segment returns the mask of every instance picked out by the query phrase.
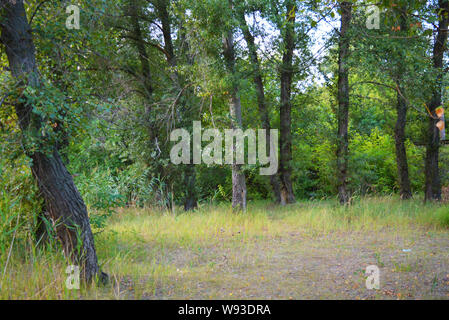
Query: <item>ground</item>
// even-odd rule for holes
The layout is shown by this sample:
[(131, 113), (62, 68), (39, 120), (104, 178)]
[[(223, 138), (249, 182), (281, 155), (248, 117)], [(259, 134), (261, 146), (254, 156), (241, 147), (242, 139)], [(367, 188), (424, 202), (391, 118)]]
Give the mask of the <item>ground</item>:
[[(95, 230), (97, 250), (102, 269), (109, 274), (111, 281), (108, 286), (77, 290), (65, 290), (65, 265), (56, 258), (50, 261), (47, 254), (33, 262), (33, 267), (23, 264), (9, 274), (10, 281), (2, 295), (16, 298), (55, 299), (87, 298), (100, 299), (449, 299), (449, 229), (447, 223), (447, 205), (424, 205), (418, 200), (403, 202), (394, 198), (361, 199), (349, 208), (342, 208), (333, 201), (304, 201), (281, 209), (267, 202), (251, 204), (247, 213), (233, 213), (228, 204), (216, 205), (204, 205), (197, 211), (188, 213), (143, 209), (118, 209), (108, 222), (105, 230)], [(380, 289), (367, 290), (365, 268), (375, 264), (380, 269)], [(18, 282), (18, 273), (26, 269), (30, 273)]]
[[(135, 236), (141, 240), (135, 252), (143, 251), (133, 256), (132, 247), (123, 250), (128, 251), (133, 265), (138, 271), (133, 276), (122, 279), (118, 295), (125, 298), (152, 299), (429, 299), (449, 299), (449, 230), (401, 222), (395, 226), (387, 222), (373, 221), (373, 229), (369, 229), (369, 223), (357, 222), (352, 228), (350, 220), (335, 228), (325, 224), (331, 222), (323, 220), (323, 225), (312, 220), (319, 219), (319, 210), (330, 210), (327, 206), (319, 203), (315, 205), (299, 204), (281, 210), (275, 209), (270, 213), (270, 206), (258, 208), (261, 212), (249, 217), (219, 211), (207, 213), (191, 214), (176, 218), (169, 215), (158, 217), (166, 223), (171, 222), (169, 230), (159, 230), (158, 222), (147, 223), (144, 211), (137, 211), (130, 215), (125, 210), (123, 219), (118, 218), (110, 229), (119, 232), (125, 223), (128, 227), (134, 226)], [(367, 290), (365, 270), (368, 265), (377, 265), (380, 271), (380, 290)], [(402, 208), (396, 204), (391, 215)], [(226, 224), (226, 215), (230, 215), (230, 221)], [(369, 210), (369, 204), (360, 208)], [(295, 223), (295, 217), (303, 223)], [(311, 212), (317, 215), (307, 217)], [(120, 275), (120, 267), (116, 270)]]

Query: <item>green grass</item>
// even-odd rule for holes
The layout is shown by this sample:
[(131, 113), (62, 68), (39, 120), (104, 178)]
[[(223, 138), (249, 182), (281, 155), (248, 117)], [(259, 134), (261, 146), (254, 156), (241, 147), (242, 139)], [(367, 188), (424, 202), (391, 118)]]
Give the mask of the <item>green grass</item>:
[[(433, 271), (433, 265), (422, 265), (419, 259), (428, 255), (428, 246), (421, 247), (411, 261), (400, 261), (400, 255), (389, 259), (385, 253), (406, 245), (410, 246), (423, 243), (417, 236), (427, 237), (437, 245), (448, 236), (449, 211), (447, 207), (435, 204), (425, 204), (416, 200), (403, 202), (396, 198), (385, 197), (357, 200), (350, 208), (341, 208), (334, 200), (318, 201), (304, 201), (282, 208), (266, 202), (250, 203), (247, 213), (233, 213), (227, 204), (201, 206), (196, 212), (185, 213), (180, 211), (175, 214), (148, 209), (119, 209), (108, 221), (106, 229), (96, 235), (97, 252), (102, 268), (111, 277), (111, 284), (105, 287), (93, 286), (79, 290), (66, 290), (66, 263), (57, 249), (37, 250), (30, 241), (22, 238), (16, 239), (8, 265), (5, 270), (5, 260), (2, 256), (0, 299), (78, 299), (207, 298), (344, 298), (326, 287), (332, 287), (320, 282), (325, 265), (346, 263), (356, 251), (360, 261), (371, 261), (392, 273), (408, 274), (412, 272)], [(352, 270), (349, 264), (340, 271), (350, 276), (344, 281), (353, 281), (354, 291), (363, 296), (364, 292), (359, 292), (363, 277), (350, 277), (364, 268), (363, 264)], [(419, 288), (415, 295), (420, 296), (427, 294)], [(437, 252), (435, 266), (443, 258)], [(295, 281), (284, 280), (287, 275)], [(311, 285), (318, 286), (312, 293)], [(431, 286), (435, 293), (435, 280)], [(373, 253), (364, 253), (369, 248)]]

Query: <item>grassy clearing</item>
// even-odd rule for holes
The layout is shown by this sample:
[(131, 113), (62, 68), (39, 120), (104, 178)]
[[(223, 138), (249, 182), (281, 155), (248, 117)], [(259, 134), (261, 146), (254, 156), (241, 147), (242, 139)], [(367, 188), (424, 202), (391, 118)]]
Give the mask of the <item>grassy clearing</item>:
[[(281, 208), (265, 202), (251, 204), (246, 214), (234, 214), (227, 205), (205, 205), (195, 212), (175, 214), (147, 209), (119, 209), (109, 221), (105, 230), (96, 235), (97, 252), (104, 269), (111, 277), (111, 284), (106, 287), (94, 287), (77, 290), (66, 290), (65, 262), (56, 250), (42, 251), (33, 249), (32, 244), (20, 240), (15, 244), (5, 274), (3, 257), (0, 298), (27, 299), (171, 299), (175, 298), (224, 299), (266, 298), (271, 299), (346, 298), (376, 299), (393, 298), (449, 298), (449, 229), (449, 208), (438, 205), (424, 205), (419, 201), (402, 202), (395, 198), (372, 198), (357, 201), (349, 208), (342, 208), (333, 201), (308, 201)], [(377, 264), (381, 271), (381, 290), (366, 290), (364, 271), (369, 264)]]

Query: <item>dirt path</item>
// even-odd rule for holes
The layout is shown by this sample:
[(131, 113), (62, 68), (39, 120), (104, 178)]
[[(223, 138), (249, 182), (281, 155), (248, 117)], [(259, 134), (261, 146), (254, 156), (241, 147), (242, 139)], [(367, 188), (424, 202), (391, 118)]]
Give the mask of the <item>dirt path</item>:
[[(212, 245), (199, 245), (195, 249), (171, 248), (158, 258), (160, 264), (170, 264), (176, 267), (176, 272), (161, 281), (154, 295), (144, 294), (142, 298), (157, 299), (427, 299), (449, 299), (449, 233), (418, 230), (396, 235), (393, 231), (385, 230), (377, 233), (335, 233), (324, 236), (305, 236), (299, 232), (279, 237), (248, 240), (239, 239), (239, 235), (225, 235)], [(365, 268), (370, 265), (377, 265), (380, 270), (380, 290), (367, 290), (366, 285)]]

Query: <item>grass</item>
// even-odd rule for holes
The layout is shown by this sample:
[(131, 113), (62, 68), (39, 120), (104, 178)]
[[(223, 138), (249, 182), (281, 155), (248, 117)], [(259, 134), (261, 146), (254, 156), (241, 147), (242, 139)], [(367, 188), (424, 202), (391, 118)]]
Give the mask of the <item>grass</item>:
[[(449, 214), (447, 207), (414, 200), (403, 202), (395, 197), (359, 199), (349, 208), (342, 208), (333, 200), (301, 202), (282, 208), (266, 202), (250, 203), (247, 213), (233, 213), (227, 204), (201, 206), (196, 212), (174, 214), (150, 209), (120, 209), (108, 220), (107, 227), (95, 237), (97, 252), (102, 268), (111, 277), (111, 284), (105, 287), (94, 286), (69, 291), (66, 287), (65, 261), (56, 249), (36, 250), (31, 242), (21, 238), (16, 241), (6, 272), (2, 273), (0, 299), (244, 299), (248, 298), (285, 299), (347, 298), (356, 299), (427, 298), (447, 299), (449, 292), (448, 256)], [(371, 264), (377, 264), (381, 271), (381, 290), (368, 291), (364, 286), (364, 269)], [(0, 273), (4, 270), (4, 260), (2, 256), (2, 267)], [(411, 248), (411, 252), (401, 250)]]

